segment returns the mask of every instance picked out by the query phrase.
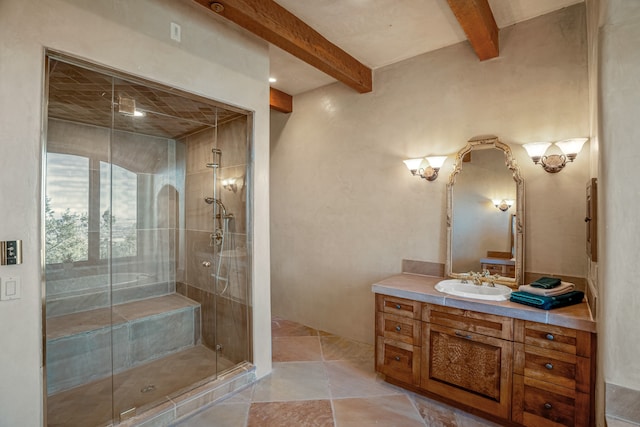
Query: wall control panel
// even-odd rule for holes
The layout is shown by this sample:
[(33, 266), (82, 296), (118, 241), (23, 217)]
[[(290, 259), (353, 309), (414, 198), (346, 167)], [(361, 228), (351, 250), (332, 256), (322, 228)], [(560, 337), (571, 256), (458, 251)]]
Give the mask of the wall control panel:
[(0, 265), (13, 265), (22, 264), (22, 240), (12, 240), (8, 241), (0, 241)]

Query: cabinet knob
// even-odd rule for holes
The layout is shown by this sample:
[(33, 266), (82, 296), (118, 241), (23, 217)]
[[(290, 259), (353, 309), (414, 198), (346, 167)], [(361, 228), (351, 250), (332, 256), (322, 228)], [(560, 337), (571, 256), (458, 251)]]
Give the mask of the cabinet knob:
[(551, 341), (554, 340), (554, 336), (551, 334), (547, 334), (546, 337), (546, 339), (551, 340)]
[(548, 410), (551, 409), (552, 409), (552, 405), (551, 404), (547, 402), (547, 403), (544, 404), (544, 408)]
[(553, 369), (553, 364), (549, 363), (546, 363), (545, 366), (546, 369), (551, 370)]
[(397, 325), (395, 328), (396, 331), (400, 332), (402, 328), (401, 327), (400, 325)]
[(401, 309), (401, 305), (400, 304), (396, 304), (395, 308), (397, 309)]
[(400, 361), (401, 360), (400, 356), (396, 356), (393, 358), (397, 361)]

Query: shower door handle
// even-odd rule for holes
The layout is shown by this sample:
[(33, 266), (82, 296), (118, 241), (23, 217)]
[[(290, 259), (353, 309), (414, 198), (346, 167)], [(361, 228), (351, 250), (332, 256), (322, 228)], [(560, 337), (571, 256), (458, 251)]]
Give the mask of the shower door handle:
[(211, 262), (207, 261), (203, 261), (202, 264), (203, 267), (209, 267), (211, 266)]

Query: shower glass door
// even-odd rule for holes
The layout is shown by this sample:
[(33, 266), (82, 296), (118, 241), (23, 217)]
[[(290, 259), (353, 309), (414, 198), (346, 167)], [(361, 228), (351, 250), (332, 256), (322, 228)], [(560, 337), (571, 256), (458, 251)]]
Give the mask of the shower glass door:
[(94, 85), (91, 74), (59, 61), (48, 60), (49, 102), (45, 164), (45, 216), (44, 223), (45, 243), (46, 371), (47, 421), (49, 425), (96, 425), (112, 420), (113, 400), (113, 385), (111, 380), (114, 362), (111, 301), (113, 296), (110, 284), (111, 266), (111, 250), (110, 185), (111, 177), (110, 158), (112, 131), (112, 78), (103, 79), (100, 91), (82, 89)]
[[(250, 358), (248, 329), (249, 303), (248, 287), (247, 224), (248, 121), (246, 112), (226, 108), (211, 101), (184, 95), (55, 54), (48, 57), (48, 90), (45, 168), (45, 300), (47, 424), (51, 425), (98, 426), (124, 421), (187, 391)], [(229, 163), (219, 165), (215, 180), (208, 165), (212, 148), (221, 145), (227, 152)], [(219, 227), (221, 234), (220, 243), (215, 240)], [(219, 208), (228, 204), (226, 216)]]
[(250, 360), (250, 350), (248, 345), (250, 301), (249, 284), (250, 260), (247, 248), (249, 220), (247, 216), (249, 191), (248, 183), (249, 159), (248, 132), (249, 127), (248, 118), (244, 116), (218, 125), (214, 133), (215, 147), (211, 154), (212, 162), (219, 165), (211, 170), (211, 178), (215, 187), (215, 196), (219, 203), (212, 204), (214, 220), (213, 229), (216, 236), (212, 282), (216, 305), (215, 334), (215, 344), (218, 351), (218, 371), (228, 369), (245, 360)]

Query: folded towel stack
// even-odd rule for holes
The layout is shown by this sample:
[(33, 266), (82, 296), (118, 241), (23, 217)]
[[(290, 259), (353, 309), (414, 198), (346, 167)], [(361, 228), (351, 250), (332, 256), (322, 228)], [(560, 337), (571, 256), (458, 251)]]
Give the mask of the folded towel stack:
[(568, 282), (562, 282), (557, 286), (553, 288), (542, 288), (534, 286), (535, 281), (534, 283), (527, 285), (522, 285), (519, 287), (519, 291), (524, 292), (531, 294), (543, 296), (555, 296), (562, 295), (571, 291), (575, 290), (575, 284)]
[(518, 291), (511, 293), (510, 301), (523, 304), (547, 310), (554, 308), (562, 307), (575, 304), (582, 302), (584, 296), (583, 292), (574, 290), (576, 286), (572, 283), (564, 282), (556, 278), (543, 277), (528, 285), (521, 285)]

